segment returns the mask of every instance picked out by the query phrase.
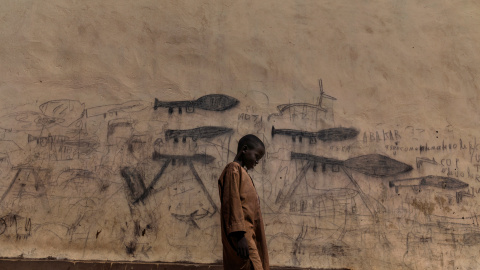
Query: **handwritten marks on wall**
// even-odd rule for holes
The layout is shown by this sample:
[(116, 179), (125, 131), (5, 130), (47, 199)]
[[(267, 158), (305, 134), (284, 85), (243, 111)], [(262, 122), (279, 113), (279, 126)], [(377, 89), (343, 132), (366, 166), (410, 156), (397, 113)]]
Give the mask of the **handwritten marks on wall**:
[[(118, 258), (143, 260), (212, 261), (221, 259), (218, 215), (220, 208), (216, 187), (217, 178), (224, 166), (234, 158), (237, 140), (244, 134), (254, 133), (267, 144), (267, 152), (257, 171), (252, 172), (264, 213), (272, 262), (281, 265), (336, 267), (355, 266), (359, 269), (366, 269), (367, 262), (358, 262), (357, 257), (369, 258), (380, 252), (386, 256), (375, 260), (375, 266), (395, 265), (395, 269), (416, 269), (418, 258), (444, 269), (467, 247), (477, 247), (480, 231), (476, 212), (479, 178), (477, 153), (480, 148), (476, 141), (449, 137), (433, 144), (422, 129), (410, 127), (370, 131), (369, 127), (343, 127), (333, 124), (333, 108), (324, 100), (340, 102), (332, 96), (325, 94), (321, 79), (318, 101), (312, 103), (294, 102), (266, 108), (257, 108), (255, 103), (243, 104), (242, 97), (214, 93), (189, 100), (174, 101), (154, 99), (149, 101), (137, 100), (91, 107), (81, 101), (65, 99), (47, 100), (35, 109), (1, 111), (0, 124), (3, 134), (0, 144), (0, 241), (7, 243), (15, 242), (19, 249), (39, 245), (44, 237), (50, 237), (65, 250), (65, 255), (79, 259), (94, 259), (108, 250), (121, 251)], [(52, 251), (46, 249), (31, 256), (41, 256)], [(474, 258), (466, 256), (463, 261), (467, 266)], [(213, 248), (207, 250), (199, 242)]]

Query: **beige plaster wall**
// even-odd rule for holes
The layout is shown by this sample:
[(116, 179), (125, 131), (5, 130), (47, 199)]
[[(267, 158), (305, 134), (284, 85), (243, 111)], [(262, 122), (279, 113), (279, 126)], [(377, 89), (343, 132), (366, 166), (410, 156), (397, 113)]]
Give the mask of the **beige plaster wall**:
[[(143, 1), (35, 1), (5, 0), (0, 7), (0, 256), (9, 257), (126, 260), (211, 263), (221, 260), (217, 178), (224, 166), (233, 159), (238, 139), (246, 133), (255, 133), (267, 144), (267, 155), (252, 175), (262, 203), (271, 261), (273, 265), (309, 267), (348, 267), (354, 269), (477, 269), (480, 235), (478, 212), (480, 185), (478, 128), (480, 12), (478, 1)], [(316, 140), (282, 135), (279, 129), (292, 129), (305, 132), (323, 132), (329, 128), (352, 129), (357, 136), (331, 141), (332, 137), (320, 135)], [(218, 112), (223, 102), (171, 106), (154, 108), (154, 101), (192, 101), (211, 94), (220, 94), (238, 105)], [(189, 137), (169, 138), (167, 130), (186, 130), (200, 127), (223, 127), (210, 137), (195, 138), (207, 132), (197, 132)], [(292, 158), (292, 153), (310, 154), (305, 160)], [(291, 104), (282, 112), (277, 106)], [(318, 80), (323, 81), (323, 96)]]

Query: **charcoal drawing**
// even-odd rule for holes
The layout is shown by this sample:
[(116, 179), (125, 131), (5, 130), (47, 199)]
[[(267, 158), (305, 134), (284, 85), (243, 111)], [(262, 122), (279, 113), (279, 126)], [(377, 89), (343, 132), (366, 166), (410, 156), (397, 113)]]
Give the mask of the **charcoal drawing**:
[[(435, 132), (431, 138), (439, 141), (418, 141), (425, 133), (422, 128), (397, 127), (378, 130), (353, 123), (344, 127), (325, 115), (334, 112), (331, 101), (344, 102), (324, 93), (320, 79), (320, 96), (313, 102), (291, 102), (287, 99), (275, 104), (266, 93), (266, 107), (244, 105), (243, 101), (226, 94), (209, 94), (196, 99), (140, 100), (107, 101), (91, 105), (80, 100), (58, 97), (37, 102), (26, 109), (21, 107), (0, 111), (0, 241), (17, 245), (21, 249), (30, 244), (35, 245), (45, 236), (67, 251), (73, 247), (81, 247), (81, 257), (87, 259), (103, 245), (109, 245), (124, 258), (139, 260), (163, 260), (173, 255), (198, 261), (197, 253), (207, 254), (218, 259), (218, 207), (216, 183), (219, 172), (233, 155), (232, 147), (243, 131), (255, 132), (268, 146), (265, 161), (251, 171), (265, 218), (266, 230), (273, 261), (282, 261), (284, 265), (304, 268), (313, 265), (329, 266), (327, 262), (334, 260), (340, 270), (344, 261), (382, 251), (390, 257), (375, 264), (400, 269), (422, 269), (417, 262), (421, 259), (434, 263), (441, 259), (454, 261), (453, 255), (478, 246), (480, 222), (476, 209), (479, 194), (478, 145), (475, 138), (457, 138), (447, 141)], [(170, 255), (159, 255), (154, 252), (161, 242)], [(208, 244), (209, 250), (197, 243), (198, 238)], [(408, 140), (412, 130), (416, 138)], [(361, 131), (365, 139), (357, 139)], [(118, 216), (114, 221), (110, 214)]]
[(171, 115), (174, 111), (173, 108), (178, 108), (178, 113), (182, 115), (182, 109), (183, 107), (188, 114), (194, 112), (195, 108), (211, 111), (223, 111), (228, 110), (236, 106), (239, 102), (238, 100), (232, 97), (226, 95), (216, 94), (212, 94), (204, 96), (192, 101), (162, 101), (155, 99), (154, 109), (156, 110), (159, 108), (168, 108)]
[(271, 133), (273, 138), (275, 134), (290, 136), (292, 137), (292, 141), (295, 142), (297, 137), (299, 142), (302, 142), (302, 138), (307, 138), (311, 144), (316, 143), (318, 139), (324, 142), (332, 142), (348, 140), (353, 139), (357, 136), (359, 132), (355, 129), (351, 128), (341, 128), (343, 127), (336, 128), (332, 128), (321, 130), (316, 132), (312, 132), (290, 129), (276, 129), (273, 125)]
[(200, 138), (212, 138), (221, 135), (233, 132), (232, 128), (221, 127), (209, 126), (205, 126), (186, 130), (169, 130), (171, 129), (165, 131), (165, 140), (169, 140), (173, 138), (175, 142), (178, 142), (178, 138), (182, 138), (182, 142), (186, 142), (186, 138), (191, 138), (194, 142)]

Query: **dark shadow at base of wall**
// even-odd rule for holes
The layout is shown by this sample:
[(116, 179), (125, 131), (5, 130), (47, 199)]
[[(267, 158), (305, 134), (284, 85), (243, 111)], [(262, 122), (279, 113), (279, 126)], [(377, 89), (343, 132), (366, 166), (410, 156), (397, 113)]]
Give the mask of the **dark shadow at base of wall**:
[[(151, 263), (129, 262), (90, 261), (77, 261), (55, 260), (39, 260), (17, 259), (0, 259), (0, 269), (5, 270), (56, 270), (138, 270), (224, 270), (221, 264), (204, 264), (182, 263)], [(346, 268), (302, 268), (280, 267), (271, 267), (271, 270), (297, 270), (301, 269), (306, 270), (351, 270)]]

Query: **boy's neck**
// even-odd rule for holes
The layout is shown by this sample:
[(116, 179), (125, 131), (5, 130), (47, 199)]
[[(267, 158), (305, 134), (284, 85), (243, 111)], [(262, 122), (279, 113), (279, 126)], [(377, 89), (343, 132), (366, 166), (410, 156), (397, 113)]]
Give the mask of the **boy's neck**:
[(238, 164), (242, 167), (243, 167), (247, 170), (244, 165), (243, 159), (241, 153), (239, 154), (237, 154), (234, 159), (233, 162), (239, 163)]

